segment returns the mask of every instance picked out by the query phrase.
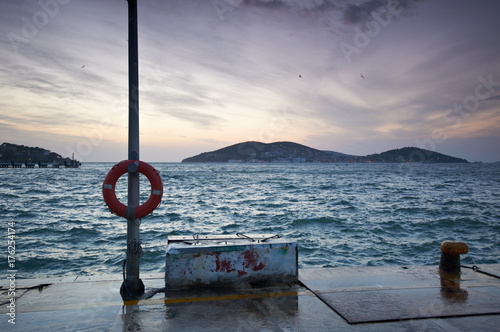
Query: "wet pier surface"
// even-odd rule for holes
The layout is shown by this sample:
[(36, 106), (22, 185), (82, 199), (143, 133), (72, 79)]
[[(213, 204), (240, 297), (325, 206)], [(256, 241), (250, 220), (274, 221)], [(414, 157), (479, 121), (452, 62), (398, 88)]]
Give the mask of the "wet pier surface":
[[(299, 284), (284, 284), (264, 287), (247, 285), (238, 288), (165, 291), (164, 274), (142, 274), (141, 278), (146, 286), (146, 293), (140, 301), (123, 303), (120, 294), (121, 276), (105, 275), (90, 277), (71, 276), (51, 279), (15, 279), (16, 294), (15, 309), (9, 308), (9, 279), (2, 280), (0, 331), (231, 331), (451, 331), (500, 331), (500, 279), (463, 267), (460, 277), (440, 274), (436, 266), (382, 267), (303, 269), (299, 271)], [(500, 264), (480, 266), (480, 271), (500, 276)], [(8, 314), (15, 311), (15, 321)]]

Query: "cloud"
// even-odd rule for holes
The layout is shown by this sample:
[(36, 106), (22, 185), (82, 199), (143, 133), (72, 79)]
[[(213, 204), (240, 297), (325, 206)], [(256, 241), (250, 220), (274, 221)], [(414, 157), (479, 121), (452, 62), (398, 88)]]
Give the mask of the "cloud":
[(386, 1), (376, 0), (371, 0), (360, 5), (351, 4), (344, 8), (343, 17), (343, 21), (348, 24), (357, 24), (365, 21), (370, 18), (371, 14), (376, 11), (383, 6), (386, 5)]
[(223, 119), (217, 116), (204, 113), (190, 109), (168, 109), (161, 112), (179, 119), (190, 122), (203, 129), (210, 129), (215, 126), (219, 124)]
[[(411, 145), (415, 137), (428, 138), (434, 129), (444, 129), (451, 136), (466, 132), (475, 133), (487, 123), (495, 122), (494, 111), (500, 97), (498, 90), (480, 105), (480, 109), (463, 118), (460, 127), (442, 117), (475, 91), (479, 77), (493, 74), (494, 82), (499, 81), (495, 65), (499, 55), (497, 26), (491, 6), (458, 1), (420, 3), (414, 0), (194, 0), (190, 1), (147, 1), (139, 5), (140, 77), (141, 133), (143, 142), (186, 144), (194, 149), (211, 150), (210, 144), (219, 146), (249, 139), (271, 139), (304, 141), (308, 136), (315, 146), (334, 149), (334, 143), (367, 145), (368, 153), (396, 146), (397, 139)], [(73, 139), (98, 128), (100, 120), (116, 124), (115, 131), (125, 132), (127, 112), (127, 1), (90, 1), (71, 1), (26, 43), (22, 43), (16, 54), (5, 36), (10, 30), (22, 35), (23, 16), (30, 20), (42, 8), (34, 1), (8, 2), (5, 12), (0, 10), (0, 61), (0, 108), (2, 133), (16, 129), (34, 138), (43, 132)], [(395, 5), (393, 18), (403, 18), (418, 9), (421, 15), (386, 25), (353, 55), (354, 62), (348, 65), (338, 43), (342, 40), (354, 46), (355, 34), (378, 15), (388, 14), (390, 3)], [(105, 137), (119, 140), (125, 136), (112, 133)], [(340, 146), (339, 151), (349, 153), (356, 152)], [(286, 108), (286, 115), (275, 112)], [(369, 145), (378, 141), (376, 150)]]
[(236, 2), (248, 7), (258, 7), (272, 9), (291, 9), (323, 13), (326, 11), (334, 11), (338, 13), (345, 24), (352, 25), (363, 24), (374, 19), (372, 15), (376, 13), (385, 12), (389, 9), (395, 12), (400, 13), (404, 12), (407, 14), (408, 9), (414, 7), (415, 3), (424, 0), (398, 0), (394, 1), (382, 0), (369, 0), (359, 4), (345, 3), (345, 1), (335, 0), (241, 0)]
[(242, 0), (242, 4), (246, 6), (262, 7), (271, 8), (281, 8), (286, 7), (286, 3), (284, 1), (278, 0)]
[(485, 101), (490, 101), (494, 100), (492, 101), (500, 100), (500, 95), (495, 95), (497, 96), (493, 96), (486, 99), (483, 100)]
[(258, 7), (274, 9), (279, 9), (284, 8), (289, 9), (306, 10), (313, 11), (330, 10), (340, 8), (340, 4), (342, 4), (343, 0), (240, 0), (240, 3), (245, 6), (254, 7)]
[(374, 0), (370, 0), (358, 5), (354, 4), (350, 4), (346, 6), (342, 9), (343, 13), (343, 19), (344, 23), (349, 24), (362, 24), (372, 20), (372, 15), (383, 9), (388, 9), (390, 8), (394, 11), (398, 12), (402, 12), (407, 10), (415, 5), (415, 3), (423, 0), (404, 0), (394, 1)]
[(0, 132), (2, 133), (2, 137), (1, 139), (5, 141), (6, 140), (10, 142), (9, 140), (15, 139), (21, 136), (22, 136), (22, 132), (15, 127), (14, 125), (3, 122), (3, 118), (1, 121), (0, 119)]

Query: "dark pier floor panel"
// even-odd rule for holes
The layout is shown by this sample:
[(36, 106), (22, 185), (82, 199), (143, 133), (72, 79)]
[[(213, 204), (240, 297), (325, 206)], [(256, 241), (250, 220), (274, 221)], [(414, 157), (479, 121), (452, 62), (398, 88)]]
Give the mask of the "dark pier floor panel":
[(300, 281), (326, 304), (351, 324), (395, 321), (416, 319), (487, 315), (500, 314), (500, 280), (468, 269), (463, 269), (462, 273), (458, 279), (440, 275), (435, 267), (390, 267), (378, 268), (314, 269), (301, 270)]

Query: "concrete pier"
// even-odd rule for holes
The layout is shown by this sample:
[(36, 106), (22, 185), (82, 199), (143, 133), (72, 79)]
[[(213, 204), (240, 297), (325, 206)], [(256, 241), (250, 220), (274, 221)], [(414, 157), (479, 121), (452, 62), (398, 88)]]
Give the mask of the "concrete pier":
[(139, 301), (122, 302), (119, 290), (122, 280), (121, 276), (69, 277), (35, 280), (15, 279), (16, 297), (14, 310), (15, 324), (9, 323), (10, 315), (9, 280), (5, 278), (1, 281), (0, 331), (9, 331), (337, 331), (498, 331), (500, 324), (500, 279), (477, 271), (500, 275), (500, 264), (479, 266), (479, 270), (463, 268), (459, 279), (449, 284), (440, 274), (437, 266), (411, 266), (299, 269), (299, 282), (265, 287), (250, 286), (235, 288), (168, 291), (164, 290), (164, 273), (140, 275), (146, 287), (146, 292)]

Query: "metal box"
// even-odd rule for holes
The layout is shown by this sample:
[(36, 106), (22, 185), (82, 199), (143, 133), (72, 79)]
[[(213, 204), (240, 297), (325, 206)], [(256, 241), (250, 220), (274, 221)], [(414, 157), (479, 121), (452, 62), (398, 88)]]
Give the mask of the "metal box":
[(266, 284), (284, 282), (296, 282), (298, 277), (298, 252), (296, 243), (284, 239), (272, 234), (235, 234), (237, 235), (179, 236), (169, 236), (166, 254), (166, 266), (165, 283), (166, 289), (181, 289), (201, 287), (220, 287), (237, 286), (250, 283)]

